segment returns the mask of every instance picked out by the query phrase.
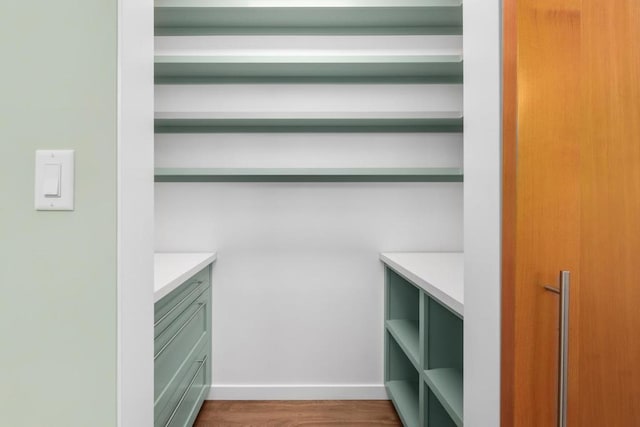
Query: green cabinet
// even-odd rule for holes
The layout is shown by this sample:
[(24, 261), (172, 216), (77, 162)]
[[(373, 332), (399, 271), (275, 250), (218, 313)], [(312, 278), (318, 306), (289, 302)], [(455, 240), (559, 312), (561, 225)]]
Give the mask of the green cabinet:
[(188, 426), (192, 425), (209, 390), (211, 382), (211, 267), (209, 265), (182, 283), (155, 303), (154, 344), (154, 422), (155, 427), (176, 426)]
[(384, 254), (380, 257), (385, 264), (385, 387), (405, 427), (434, 427), (463, 426), (463, 320), (461, 291), (462, 283), (462, 253), (412, 253), (408, 254)]

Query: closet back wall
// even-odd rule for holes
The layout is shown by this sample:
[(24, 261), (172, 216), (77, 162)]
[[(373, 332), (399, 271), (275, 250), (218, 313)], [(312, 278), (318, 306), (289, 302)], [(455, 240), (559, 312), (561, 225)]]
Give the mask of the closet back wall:
[[(217, 251), (219, 258), (213, 270), (213, 388), (210, 399), (386, 398), (383, 386), (383, 269), (377, 258), (380, 251), (462, 251), (462, 183), (251, 183), (156, 183), (156, 250), (161, 251)], [(328, 133), (256, 133), (156, 134), (156, 167), (462, 167), (462, 134), (431, 133)], [(156, 85), (156, 111), (290, 112), (346, 112), (462, 110), (462, 87), (458, 84), (236, 84)], [(386, 54), (461, 53), (460, 36), (292, 37), (244, 37), (157, 37), (155, 50), (164, 54), (192, 49), (221, 53), (300, 54)]]

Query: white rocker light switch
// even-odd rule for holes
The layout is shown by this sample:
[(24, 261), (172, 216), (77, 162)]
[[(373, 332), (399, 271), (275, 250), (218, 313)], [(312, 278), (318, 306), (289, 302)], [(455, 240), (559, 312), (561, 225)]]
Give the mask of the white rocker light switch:
[(36, 150), (35, 178), (35, 210), (74, 210), (74, 150)]
[(60, 197), (61, 195), (60, 189), (61, 169), (61, 164), (57, 163), (48, 163), (44, 165), (44, 173), (43, 192), (45, 197)]

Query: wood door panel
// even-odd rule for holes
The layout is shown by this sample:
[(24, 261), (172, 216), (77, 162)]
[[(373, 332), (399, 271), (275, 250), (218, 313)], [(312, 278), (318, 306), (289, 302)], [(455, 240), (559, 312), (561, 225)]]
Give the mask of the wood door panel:
[(573, 426), (600, 425), (622, 427), (640, 424), (640, 256), (640, 2), (633, 0), (618, 0), (605, 3), (594, 0), (583, 0), (583, 35), (584, 45), (581, 68), (584, 74), (584, 124), (581, 148), (581, 188), (582, 204), (581, 233), (582, 237), (581, 252), (580, 313), (577, 321), (580, 326), (578, 370), (579, 386), (569, 392), (577, 394), (569, 413), (569, 421)]
[(517, 15), (516, 0), (505, 0), (503, 6), (503, 84), (502, 88), (503, 98), (502, 173), (502, 262), (501, 339), (501, 423), (503, 427), (513, 426), (515, 390), (514, 383), (515, 356), (514, 352), (515, 328), (515, 285), (516, 233), (515, 227), (516, 221), (516, 197), (517, 115)]
[(558, 323), (558, 296), (543, 289), (544, 284), (557, 285), (559, 270), (571, 270), (576, 281), (579, 258), (579, 154), (577, 142), (581, 131), (578, 115), (580, 103), (580, 81), (575, 75), (580, 63), (580, 11), (567, 2), (530, 0), (518, 1), (517, 42), (517, 66), (518, 80), (517, 101), (516, 226), (515, 299), (515, 331), (514, 398), (515, 425), (538, 427), (554, 425), (556, 417), (557, 379)]
[(569, 427), (595, 426), (622, 427), (640, 425), (640, 294), (640, 1), (632, 0), (603, 1), (599, 0), (505, 0), (505, 39), (503, 149), (505, 184), (503, 188), (503, 252), (503, 298), (502, 426), (554, 426), (556, 422), (558, 313), (557, 296), (541, 290), (541, 284), (556, 284), (559, 269), (572, 271), (569, 355)]

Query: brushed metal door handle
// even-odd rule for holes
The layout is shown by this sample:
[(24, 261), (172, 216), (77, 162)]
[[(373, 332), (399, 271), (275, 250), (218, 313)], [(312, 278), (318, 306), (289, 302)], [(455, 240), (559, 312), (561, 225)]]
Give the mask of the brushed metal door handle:
[(558, 410), (557, 427), (566, 427), (567, 417), (568, 385), (568, 362), (569, 340), (569, 318), (570, 296), (570, 271), (561, 271), (559, 279), (560, 287), (544, 286), (545, 290), (553, 292), (559, 295), (560, 299), (559, 304), (560, 325), (559, 338), (558, 373)]

